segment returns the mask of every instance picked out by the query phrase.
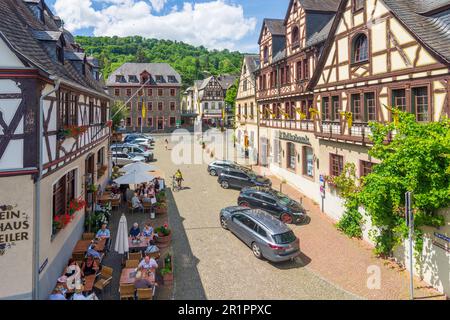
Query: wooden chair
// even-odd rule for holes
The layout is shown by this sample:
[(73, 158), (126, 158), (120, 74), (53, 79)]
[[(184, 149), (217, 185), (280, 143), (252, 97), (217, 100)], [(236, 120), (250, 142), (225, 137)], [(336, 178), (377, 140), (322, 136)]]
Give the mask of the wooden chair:
[(128, 268), (137, 268), (139, 264), (139, 260), (127, 260), (126, 263), (125, 267)]
[(130, 213), (134, 213), (134, 209), (135, 210), (132, 205), (132, 202), (131, 201), (127, 201), (128, 210), (132, 212)]
[(104, 289), (111, 283), (113, 275), (113, 269), (109, 267), (105, 266), (103, 266), (101, 271), (99, 275), (98, 274), (98, 279), (95, 283), (93, 287), (103, 293)]
[(129, 299), (135, 299), (135, 289), (134, 284), (130, 284), (124, 285), (121, 284), (119, 290), (120, 296), (120, 300)]
[(151, 202), (143, 202), (144, 212), (148, 210), (150, 212), (151, 212), (152, 206)]
[(128, 255), (128, 259), (131, 260), (135, 260), (140, 261), (142, 258), (142, 254), (141, 252), (138, 252), (134, 253), (129, 253)]
[(82, 238), (82, 240), (93, 240), (95, 238), (96, 234), (94, 233), (83, 233)]
[(119, 209), (121, 204), (121, 199), (120, 197), (116, 199), (114, 199), (111, 201), (111, 205), (113, 209)]
[(137, 289), (137, 299), (140, 300), (153, 300), (153, 298), (155, 291), (155, 286), (152, 287), (154, 288), (142, 289)]

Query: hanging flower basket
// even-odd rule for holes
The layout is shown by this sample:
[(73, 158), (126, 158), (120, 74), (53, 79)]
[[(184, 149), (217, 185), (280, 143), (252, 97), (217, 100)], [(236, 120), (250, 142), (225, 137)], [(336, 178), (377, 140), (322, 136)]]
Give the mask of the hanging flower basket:
[(86, 126), (81, 126), (71, 125), (69, 126), (63, 126), (65, 127), (61, 130), (60, 135), (61, 136), (65, 138), (76, 138), (85, 133), (88, 129), (88, 127)]

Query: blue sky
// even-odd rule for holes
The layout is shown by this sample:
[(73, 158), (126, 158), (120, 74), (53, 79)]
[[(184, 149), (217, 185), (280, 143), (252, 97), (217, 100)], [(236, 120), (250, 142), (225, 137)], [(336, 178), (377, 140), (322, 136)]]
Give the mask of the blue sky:
[(257, 42), (263, 18), (284, 18), (289, 0), (144, 0), (47, 0), (54, 13), (60, 16), (65, 22), (65, 27), (77, 35), (102, 35), (109, 36), (116, 35), (120, 36), (137, 35), (148, 37), (183, 41), (195, 45), (203, 45), (211, 49), (220, 49), (239, 50), (245, 52), (257, 52)]

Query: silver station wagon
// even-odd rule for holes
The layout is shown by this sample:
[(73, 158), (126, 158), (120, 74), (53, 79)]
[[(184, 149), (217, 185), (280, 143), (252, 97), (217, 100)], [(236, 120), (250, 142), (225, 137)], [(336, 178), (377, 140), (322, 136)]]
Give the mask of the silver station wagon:
[(229, 230), (233, 233), (252, 249), (254, 255), (259, 259), (266, 259), (273, 262), (280, 262), (290, 260), (300, 255), (300, 247), (299, 240), (288, 226), (268, 213), (262, 210), (236, 206), (223, 208), (220, 213), (220, 221), (222, 228)]

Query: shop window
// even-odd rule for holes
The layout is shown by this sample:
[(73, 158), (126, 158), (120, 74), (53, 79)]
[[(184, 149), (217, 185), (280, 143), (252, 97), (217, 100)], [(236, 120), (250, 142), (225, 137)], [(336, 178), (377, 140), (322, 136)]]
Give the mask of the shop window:
[(288, 142), (287, 145), (287, 168), (290, 169), (295, 170), (296, 168), (296, 155), (295, 144), (290, 142)]
[(304, 146), (303, 149), (303, 174), (309, 177), (313, 177), (314, 175), (314, 156), (313, 149), (310, 147)]

